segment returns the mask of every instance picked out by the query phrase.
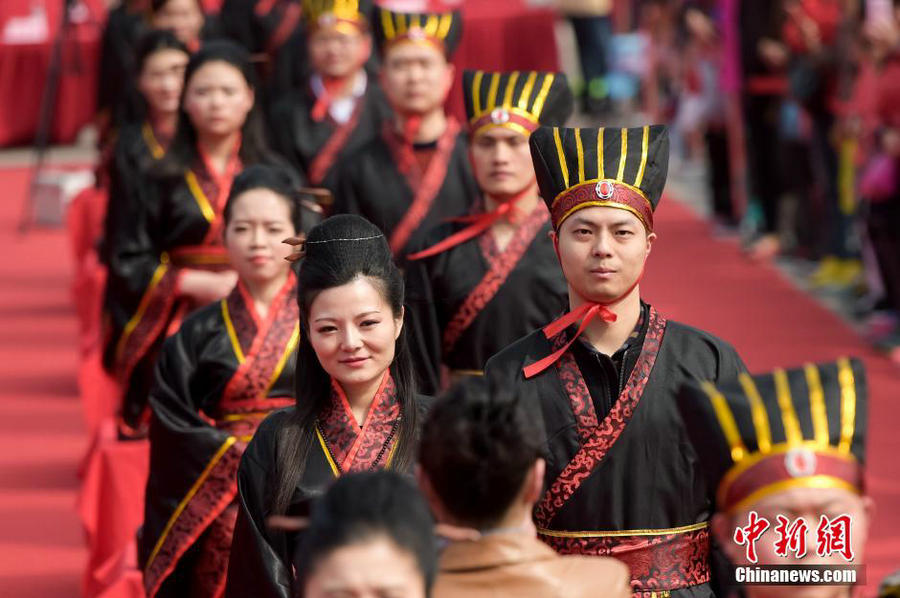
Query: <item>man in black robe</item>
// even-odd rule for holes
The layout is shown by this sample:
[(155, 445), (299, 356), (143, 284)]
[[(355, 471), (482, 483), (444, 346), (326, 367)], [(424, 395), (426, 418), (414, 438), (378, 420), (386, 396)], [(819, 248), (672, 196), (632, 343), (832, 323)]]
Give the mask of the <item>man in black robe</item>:
[(843, 358), (831, 363), (814, 364), (752, 376), (745, 373), (732, 380), (693, 382), (686, 385), (677, 398), (678, 406), (715, 501), (715, 514), (711, 521), (714, 536), (731, 565), (740, 567), (721, 576), (720, 597), (785, 598), (801, 595), (805, 598), (849, 598), (855, 591), (852, 585), (747, 585), (748, 573), (760, 565), (788, 566), (805, 565), (862, 565), (873, 505), (863, 485), (868, 405), (865, 373), (860, 360)]
[(676, 409), (674, 397), (685, 379), (733, 377), (744, 368), (734, 348), (712, 335), (666, 319), (640, 298), (639, 280), (654, 240), (653, 211), (662, 193), (668, 166), (668, 134), (664, 126), (647, 126), (630, 129), (578, 129), (540, 128), (531, 135), (530, 142), (539, 188), (550, 209), (554, 245), (568, 285), (570, 313), (518, 341), (489, 360), (485, 375), (493, 387), (517, 394), (542, 421), (547, 441), (546, 491), (534, 511), (540, 537), (562, 554), (614, 555), (631, 567), (633, 595), (642, 598), (661, 596), (713, 596), (710, 586), (708, 518), (712, 512), (703, 478)]
[(304, 21), (306, 25), (310, 65), (313, 71), (302, 86), (276, 100), (270, 112), (270, 122), (275, 148), (285, 156), (297, 170), (305, 173), (311, 185), (336, 190), (336, 165), (363, 147), (380, 133), (382, 123), (390, 117), (390, 110), (380, 89), (364, 68), (373, 48), (369, 31), (367, 3), (362, 1), (319, 0), (305, 3)]
[(448, 367), (452, 380), (467, 375), (480, 376), (488, 358), (517, 339), (557, 316), (566, 307), (567, 289), (550, 240), (549, 213), (539, 196), (527, 139), (538, 126), (562, 125), (573, 110), (573, 100), (565, 76), (559, 73), (466, 71), (462, 79), (471, 143), (470, 156), (476, 180), (483, 195), (470, 214), (461, 221), (440, 225), (430, 233), (424, 250), (410, 255), (406, 273), (408, 306), (421, 388), (430, 395), (439, 391), (442, 385), (442, 366)]
[(452, 84), (454, 70), (449, 59), (459, 40), (461, 29), (461, 15), (457, 12), (414, 14), (393, 12), (380, 7), (372, 20), (382, 57), (381, 84), (389, 103), (396, 113), (394, 119), (385, 123), (379, 136), (355, 154), (341, 163), (334, 212), (358, 214), (378, 225), (387, 235), (394, 255), (402, 262), (411, 249), (420, 245), (428, 231), (446, 219), (466, 214), (477, 196), (477, 190), (466, 155), (466, 139), (458, 122), (444, 113), (443, 105)]

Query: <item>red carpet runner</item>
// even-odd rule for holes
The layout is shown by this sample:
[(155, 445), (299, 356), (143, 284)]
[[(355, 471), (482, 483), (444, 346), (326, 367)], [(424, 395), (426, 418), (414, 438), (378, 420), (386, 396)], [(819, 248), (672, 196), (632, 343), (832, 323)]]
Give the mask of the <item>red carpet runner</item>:
[[(0, 171), (4, 200), (0, 206), (0, 281), (0, 530), (0, 587), (4, 596), (20, 598), (77, 596), (85, 556), (75, 507), (77, 466), (87, 441), (76, 395), (77, 340), (75, 316), (68, 293), (70, 262), (64, 231), (37, 231), (22, 239), (15, 236), (15, 221), (28, 179), (23, 171)], [(658, 239), (643, 286), (645, 297), (669, 317), (707, 329), (735, 344), (752, 371), (853, 354), (865, 358), (871, 387), (869, 459), (870, 487), (878, 507), (868, 551), (870, 592), (884, 575), (900, 566), (900, 464), (900, 435), (894, 431), (900, 398), (900, 372), (870, 350), (845, 324), (794, 288), (773, 269), (749, 263), (741, 257), (736, 245), (711, 239), (708, 227), (675, 202), (664, 201), (657, 218)]]

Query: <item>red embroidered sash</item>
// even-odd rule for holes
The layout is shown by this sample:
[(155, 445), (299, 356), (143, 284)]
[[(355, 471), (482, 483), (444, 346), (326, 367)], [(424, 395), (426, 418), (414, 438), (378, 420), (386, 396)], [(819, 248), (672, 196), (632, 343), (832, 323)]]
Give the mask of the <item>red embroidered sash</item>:
[(357, 126), (366, 100), (364, 96), (357, 99), (357, 103), (349, 120), (337, 127), (311, 163), (308, 170), (308, 175), (310, 183), (315, 186), (320, 185), (335, 162), (339, 154), (345, 146), (351, 135)]
[(366, 471), (388, 466), (396, 445), (396, 430), (400, 415), (400, 406), (395, 383), (387, 371), (361, 427), (357, 422), (345, 394), (338, 384), (333, 381), (331, 401), (318, 419), (317, 432), (336, 475), (351, 472)]
[[(234, 375), (225, 387), (219, 408), (221, 414), (236, 414), (275, 408), (286, 405), (273, 405), (273, 399), (267, 399), (268, 391), (281, 374), (286, 363), (296, 347), (299, 339), (299, 323), (296, 299), (296, 280), (292, 271), (287, 280), (274, 299), (263, 322), (258, 321), (251, 298), (243, 284), (239, 282), (235, 290), (222, 300), (223, 313), (230, 337), (233, 331), (232, 344), (240, 364)], [(289, 399), (287, 404), (293, 404), (293, 400)]]
[(217, 174), (213, 168), (208, 156), (199, 148), (201, 168), (195, 168), (188, 171), (185, 175), (186, 182), (198, 206), (210, 225), (201, 245), (213, 245), (220, 244), (221, 233), (224, 225), (223, 212), (234, 179), (242, 168), (239, 152), (242, 140), (238, 138), (223, 174)]
[(386, 140), (395, 164), (399, 167), (414, 195), (412, 202), (401, 220), (390, 234), (390, 247), (395, 256), (405, 247), (411, 236), (428, 213), (445, 180), (447, 169), (460, 129), (459, 123), (453, 117), (447, 117), (447, 128), (438, 140), (436, 151), (424, 173), (420, 173), (416, 163), (406, 157), (407, 147), (405, 141), (401, 140), (393, 129), (391, 123), (386, 123), (383, 136)]
[(572, 555), (611, 556), (625, 563), (629, 568), (631, 575), (631, 585), (634, 598), (647, 598), (663, 596), (671, 591), (707, 583), (710, 578), (709, 554), (710, 546), (709, 530), (706, 523), (667, 530), (643, 530), (633, 535), (611, 535), (599, 533), (593, 536), (590, 532), (557, 532), (549, 530), (539, 530), (539, 537), (560, 554)]
[[(539, 230), (548, 219), (549, 215), (544, 205), (540, 203), (518, 228), (504, 251), (498, 253), (493, 251), (485, 256), (489, 263), (489, 269), (464, 300), (445, 328), (443, 339), (443, 350), (445, 354), (451, 352), (460, 337), (497, 293), (502, 285), (527, 251)], [(486, 242), (491, 240), (489, 232), (482, 235)]]
[[(624, 388), (608, 415), (598, 425), (593, 425), (596, 420), (592, 401), (574, 358), (556, 362), (578, 424), (582, 443), (581, 448), (549, 487), (535, 509), (535, 519), (540, 527), (549, 528), (553, 518), (603, 460), (630, 420), (645, 388), (656, 360), (667, 321), (651, 307), (648, 326), (641, 352)], [(560, 333), (554, 341), (565, 345), (565, 333)]]

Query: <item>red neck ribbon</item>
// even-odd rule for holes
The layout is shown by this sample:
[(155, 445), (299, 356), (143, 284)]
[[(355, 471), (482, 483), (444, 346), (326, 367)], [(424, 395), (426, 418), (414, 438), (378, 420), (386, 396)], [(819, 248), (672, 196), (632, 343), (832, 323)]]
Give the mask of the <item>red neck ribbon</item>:
[(608, 308), (618, 303), (630, 294), (638, 285), (643, 275), (643, 269), (636, 281), (620, 296), (608, 302), (587, 302), (544, 327), (543, 331), (547, 339), (551, 339), (577, 321), (581, 320), (578, 330), (561, 348), (544, 358), (523, 368), (525, 378), (531, 378), (539, 374), (552, 365), (560, 358), (583, 332), (594, 318), (598, 316), (607, 323), (614, 323), (617, 319), (617, 315)]
[(349, 84), (351, 78), (357, 76), (356, 71), (348, 77), (322, 77), (323, 88), (322, 93), (318, 96), (311, 110), (311, 118), (318, 123), (324, 120), (332, 103)]
[(488, 212), (453, 218), (448, 221), (457, 222), (469, 222), (471, 225), (451, 235), (442, 241), (424, 250), (408, 255), (407, 258), (411, 260), (418, 260), (438, 254), (477, 236), (489, 228), (497, 221), (516, 213), (517, 209), (516, 203), (534, 191), (534, 184), (529, 184), (526, 188), (501, 203), (493, 210)]

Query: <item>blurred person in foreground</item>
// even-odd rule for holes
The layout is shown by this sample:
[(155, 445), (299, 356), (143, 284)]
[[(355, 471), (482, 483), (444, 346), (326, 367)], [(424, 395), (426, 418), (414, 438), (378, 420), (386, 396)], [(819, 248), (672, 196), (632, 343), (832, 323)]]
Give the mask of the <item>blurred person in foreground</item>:
[[(834, 362), (783, 370), (752, 376), (743, 373), (736, 379), (689, 383), (679, 394), (677, 404), (716, 502), (711, 526), (718, 545), (733, 566), (752, 567), (756, 565), (864, 565), (864, 550), (874, 505), (865, 492), (864, 479), (867, 418), (867, 387), (862, 363), (856, 359), (840, 359)], [(807, 586), (739, 585), (734, 578), (720, 580), (733, 586), (728, 596), (752, 598), (849, 598), (856, 593), (852, 585)]]
[(427, 504), (411, 480), (395, 472), (384, 471), (353, 474), (340, 478), (314, 506), (309, 524), (296, 550), (298, 556), (294, 566), (297, 576), (295, 598), (335, 598), (342, 597), (365, 598), (429, 598), (436, 570), (436, 549), (432, 517)]
[(394, 118), (384, 123), (380, 135), (342, 163), (337, 175), (338, 185), (333, 213), (351, 213), (361, 215), (380, 227), (388, 238), (391, 249), (401, 267), (405, 266), (405, 256), (415, 247), (419, 247), (429, 231), (448, 218), (466, 214), (477, 197), (477, 189), (468, 160), (466, 135), (455, 118), (445, 115), (444, 104), (453, 82), (454, 68), (450, 61), (461, 36), (462, 18), (459, 12), (427, 13), (399, 13), (379, 7), (372, 19), (382, 59), (380, 75), (381, 86), (394, 113)]
[(533, 416), (543, 423), (547, 455), (544, 493), (536, 505), (535, 518), (541, 538), (562, 554), (615, 555), (630, 566), (634, 595), (644, 598), (663, 591), (677, 597), (711, 597), (708, 520), (712, 510), (704, 481), (672, 400), (684, 381), (695, 377), (717, 379), (734, 377), (745, 367), (732, 346), (704, 331), (669, 320), (641, 299), (639, 283), (655, 239), (653, 212), (662, 194), (668, 168), (668, 132), (664, 125), (629, 128), (539, 128), (529, 138), (540, 191), (550, 210), (554, 244), (569, 290), (569, 314), (519, 340), (489, 359), (485, 373), (493, 391), (502, 390), (516, 394)]
[(276, 100), (270, 112), (270, 126), (275, 147), (300, 171), (305, 172), (312, 186), (325, 186), (333, 192), (337, 187), (337, 170), (340, 164), (379, 135), (383, 122), (390, 117), (390, 110), (376, 80), (368, 75), (364, 67), (372, 52), (372, 38), (370, 29), (371, 5), (364, 0), (305, 0), (303, 20), (307, 34), (308, 56), (312, 72), (301, 87), (293, 89)]
[(434, 598), (513, 596), (520, 597), (584, 597), (601, 595), (610, 598), (626, 598), (631, 595), (628, 570), (622, 563), (611, 558), (593, 558), (581, 556), (560, 556), (538, 539), (532, 516), (533, 509), (542, 492), (545, 465), (539, 428), (517, 400), (510, 396), (490, 397), (484, 380), (472, 379), (460, 384), (435, 404), (424, 425), (419, 454), (419, 481), (439, 522), (445, 525), (451, 541), (441, 552)]
[(565, 76), (559, 73), (465, 71), (463, 85), (471, 142), (469, 154), (482, 197), (467, 217), (437, 226), (429, 235), (423, 249), (410, 255), (406, 272), (410, 314), (420, 379), (425, 392), (435, 393), (442, 387), (444, 366), (449, 369), (449, 377), (480, 376), (488, 359), (501, 349), (559, 314), (565, 306), (567, 289), (553, 249), (549, 213), (539, 195), (528, 143), (529, 134), (540, 125), (563, 125), (572, 111), (573, 103)]

